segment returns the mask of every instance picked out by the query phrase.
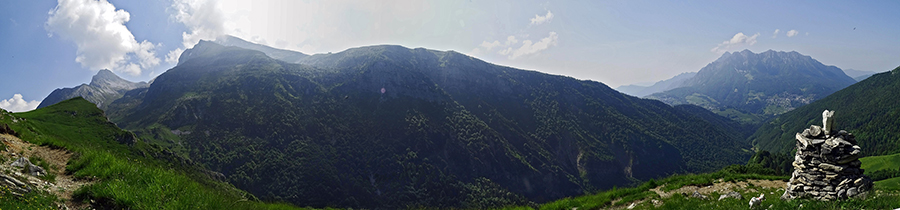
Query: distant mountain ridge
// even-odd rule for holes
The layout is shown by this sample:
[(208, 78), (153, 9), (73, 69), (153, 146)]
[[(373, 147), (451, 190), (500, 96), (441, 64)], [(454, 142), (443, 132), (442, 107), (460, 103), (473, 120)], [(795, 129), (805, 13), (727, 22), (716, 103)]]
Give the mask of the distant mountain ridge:
[(644, 97), (651, 94), (665, 91), (669, 90), (683, 86), (684, 82), (685, 81), (695, 76), (698, 72), (685, 72), (677, 75), (669, 79), (659, 81), (650, 86), (632, 85), (625, 85), (617, 87), (616, 90), (629, 95), (640, 97)]
[(259, 51), (264, 53), (269, 57), (291, 63), (297, 63), (302, 59), (310, 55), (294, 51), (274, 48), (269, 46), (252, 43), (234, 36), (229, 35), (225, 35), (217, 38), (214, 42), (221, 45), (226, 46), (233, 46), (242, 48), (247, 49)]
[(90, 84), (84, 84), (71, 88), (60, 88), (55, 90), (45, 98), (42, 101), (37, 108), (46, 107), (68, 99), (74, 98), (80, 96), (97, 105), (98, 108), (105, 109), (107, 105), (117, 99), (121, 98), (127, 91), (139, 88), (149, 87), (147, 82), (130, 82), (119, 77), (109, 70), (104, 69), (99, 71), (92, 78)]
[(718, 59), (700, 70), (694, 77), (685, 81), (682, 87), (648, 96), (648, 98), (658, 99), (670, 104), (695, 104), (736, 120), (741, 120), (746, 123), (759, 123), (766, 119), (804, 105), (833, 93), (856, 82), (837, 67), (825, 65), (808, 56), (795, 52), (777, 52), (771, 50), (757, 54), (747, 50), (739, 52), (727, 52)]
[(675, 173), (709, 171), (727, 165), (745, 162), (750, 155), (731, 125), (715, 125), (705, 119), (722, 120), (706, 110), (691, 107), (677, 108), (655, 101), (624, 95), (601, 83), (494, 65), (459, 53), (389, 45), (354, 48), (338, 53), (307, 56), (294, 63), (269, 57), (267, 53), (203, 41), (183, 53), (177, 66), (160, 75), (149, 87), (134, 89), (108, 107), (111, 120), (145, 138), (150, 138), (225, 175), (229, 182), (263, 199), (317, 207), (390, 208), (436, 207), (449, 208), (488, 208), (561, 198)]
[(853, 78), (857, 81), (861, 81), (879, 72), (869, 71), (865, 71), (850, 69), (843, 69), (844, 73)]

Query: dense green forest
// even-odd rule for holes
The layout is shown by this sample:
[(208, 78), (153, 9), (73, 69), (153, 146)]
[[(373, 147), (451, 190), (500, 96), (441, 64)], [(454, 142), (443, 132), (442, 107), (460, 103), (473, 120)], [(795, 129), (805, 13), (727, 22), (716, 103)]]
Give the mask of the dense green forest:
[(281, 201), (317, 207), (392, 208), (433, 207), (480, 208), (510, 205), (526, 205), (635, 183), (676, 173), (713, 171), (728, 165), (745, 162), (752, 154), (734, 125), (708, 121), (713, 114), (701, 109), (676, 108), (657, 101), (626, 96), (600, 83), (494, 65), (457, 53), (389, 46), (355, 48), (340, 53), (315, 55), (303, 58), (296, 64), (270, 58), (261, 52), (203, 42), (183, 53), (178, 65), (156, 78), (150, 87), (135, 89), (110, 105), (107, 111), (112, 121), (173, 153), (224, 174), (227, 181), (267, 201)]
[(877, 74), (817, 101), (784, 114), (762, 125), (750, 138), (752, 143), (759, 149), (777, 152), (789, 152), (794, 144), (794, 134), (800, 132), (811, 125), (821, 125), (821, 113), (825, 110), (835, 110), (836, 129), (845, 130), (855, 135), (865, 156), (873, 156), (900, 153), (900, 142), (895, 134), (900, 133), (900, 124), (897, 119), (900, 119), (900, 94), (896, 94), (900, 91), (900, 66), (891, 71)]

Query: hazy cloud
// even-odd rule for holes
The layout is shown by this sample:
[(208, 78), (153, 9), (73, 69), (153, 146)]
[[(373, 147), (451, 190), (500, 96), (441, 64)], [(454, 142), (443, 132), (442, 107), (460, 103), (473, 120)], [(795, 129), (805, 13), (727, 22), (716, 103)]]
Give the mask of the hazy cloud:
[(780, 31), (779, 29), (775, 29), (775, 32), (774, 30), (772, 38), (777, 38), (777, 36)]
[(501, 46), (501, 43), (498, 41), (491, 42), (483, 41), (481, 45), (478, 45), (481, 47), (489, 51), (493, 48), (499, 46)]
[(177, 64), (178, 60), (180, 57), (180, 56), (185, 49), (181, 48), (176, 48), (178, 49), (173, 50), (168, 53), (167, 54), (165, 58), (166, 63), (171, 64)]
[[(93, 70), (105, 69), (137, 75), (141, 74), (141, 68), (147, 69), (158, 65), (160, 61), (155, 54), (155, 45), (145, 40), (139, 43), (135, 40), (134, 36), (124, 24), (130, 20), (130, 14), (126, 11), (119, 9), (105, 0), (59, 0), (57, 6), (48, 13), (49, 17), (45, 25), (51, 36), (55, 33), (63, 38), (75, 42), (77, 49), (76, 61)], [(128, 67), (133, 64), (139, 66), (138, 68)], [(136, 64), (130, 60), (137, 60)]]
[(166, 62), (170, 64), (176, 64), (181, 54), (185, 49), (190, 48), (197, 44), (201, 40), (213, 40), (220, 36), (225, 35), (225, 16), (218, 1), (210, 0), (174, 0), (170, 10), (174, 19), (187, 27), (188, 31), (182, 33), (182, 41), (183, 47), (172, 50), (166, 54)]
[(506, 40), (505, 45), (509, 45), (518, 43), (518, 41), (515, 36), (510, 36), (508, 37), (507, 38), (507, 42)]
[(218, 37), (225, 34), (225, 17), (220, 6), (217, 1), (211, 0), (174, 0), (171, 9), (174, 10), (173, 17), (176, 21), (180, 22), (186, 26), (189, 32), (182, 32), (183, 43), (183, 47), (190, 48), (197, 44), (201, 39), (206, 40), (213, 40)]
[(787, 37), (792, 37), (800, 33), (796, 30), (791, 30), (786, 33)]
[(548, 10), (546, 15), (545, 16), (535, 15), (535, 17), (530, 19), (532, 25), (538, 25), (551, 21), (554, 16), (551, 11)]
[(747, 36), (740, 32), (736, 34), (729, 40), (724, 41), (716, 47), (711, 49), (711, 52), (722, 53), (728, 51), (730, 48), (742, 46), (750, 46), (754, 45), (757, 41), (756, 40), (760, 33), (755, 34), (752, 36)]
[(554, 32), (550, 32), (548, 37), (542, 39), (536, 43), (534, 43), (530, 40), (526, 40), (522, 41), (522, 46), (514, 51), (509, 55), (509, 59), (515, 59), (521, 56), (538, 53), (539, 52), (547, 49), (551, 46), (557, 45), (558, 39), (558, 35)]
[[(496, 40), (492, 42), (483, 41), (479, 46), (487, 51), (491, 51), (493, 48), (498, 47), (505, 47), (518, 43), (519, 40), (514, 36), (508, 36), (505, 42), (502, 43)], [(512, 50), (510, 49), (506, 49), (504, 50), (500, 50), (499, 53), (503, 55), (509, 54), (508, 53)]]
[(29, 101), (24, 101), (22, 94), (15, 94), (11, 99), (0, 100), (0, 108), (4, 109), (11, 112), (21, 112), (30, 111), (36, 109), (40, 102), (35, 100)]

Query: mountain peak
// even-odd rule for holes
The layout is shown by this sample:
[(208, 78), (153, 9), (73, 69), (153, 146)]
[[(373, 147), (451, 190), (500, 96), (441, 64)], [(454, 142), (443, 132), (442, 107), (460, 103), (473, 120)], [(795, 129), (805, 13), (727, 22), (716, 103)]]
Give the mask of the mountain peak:
[[(856, 82), (837, 67), (825, 65), (809, 56), (793, 51), (788, 52), (769, 50), (757, 54), (747, 50), (723, 54), (720, 58), (704, 67), (695, 76), (684, 83), (685, 89), (675, 89), (665, 92), (652, 95), (651, 98), (659, 99), (671, 104), (691, 103), (712, 110), (723, 110), (727, 108), (733, 108), (739, 111), (759, 116), (755, 119), (763, 119), (782, 113), (823, 97)], [(698, 96), (704, 96), (704, 100), (695, 100)]]
[(125, 92), (131, 90), (148, 86), (147, 82), (131, 82), (121, 78), (111, 71), (107, 69), (103, 69), (93, 76), (90, 84), (84, 84), (71, 88), (62, 88), (54, 90), (51, 94), (44, 98), (38, 108), (49, 106), (65, 100), (77, 97), (82, 97), (91, 102), (96, 104), (98, 108), (104, 109), (108, 104), (117, 99), (122, 97)]
[(92, 79), (90, 85), (93, 86), (101, 86), (111, 84), (115, 84), (123, 82), (129, 82), (121, 78), (111, 71), (107, 69), (103, 69), (103, 70), (98, 71), (98, 73), (92, 77)]

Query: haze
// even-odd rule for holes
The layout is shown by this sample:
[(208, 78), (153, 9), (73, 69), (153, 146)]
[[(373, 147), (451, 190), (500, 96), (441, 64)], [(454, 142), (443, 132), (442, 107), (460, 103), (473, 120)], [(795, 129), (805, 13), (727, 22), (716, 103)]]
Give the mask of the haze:
[(602, 82), (612, 87), (629, 84), (652, 82), (668, 78), (683, 72), (696, 71), (726, 52), (747, 49), (756, 52), (770, 50), (799, 52), (840, 68), (882, 72), (897, 66), (896, 58), (900, 57), (900, 31), (897, 1), (835, 2), (778, 2), (692, 1), (688, 2), (650, 1), (557, 2), (533, 1), (496, 2), (492, 1), (238, 1), (169, 0), (128, 1), (61, 0), (57, 1), (0, 1), (0, 63), (4, 64), (0, 73), (0, 108), (15, 111), (31, 110), (54, 89), (88, 83), (97, 70), (110, 69), (127, 80), (148, 81), (175, 65), (180, 52), (191, 47), (201, 39), (213, 39), (222, 35), (233, 35), (253, 42), (310, 54), (336, 52), (355, 47), (383, 44), (390, 44), (460, 52), (497, 64)]

